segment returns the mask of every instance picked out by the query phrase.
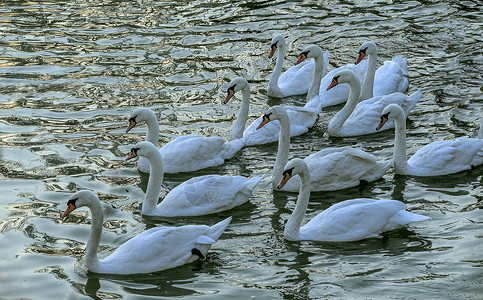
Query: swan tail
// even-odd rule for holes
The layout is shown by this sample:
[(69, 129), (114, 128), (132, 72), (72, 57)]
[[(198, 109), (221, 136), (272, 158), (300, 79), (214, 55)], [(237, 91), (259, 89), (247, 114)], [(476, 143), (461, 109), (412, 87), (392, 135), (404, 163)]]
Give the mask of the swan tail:
[(403, 105), (403, 109), (405, 113), (406, 118), (408, 117), (409, 113), (414, 107), (419, 100), (422, 98), (421, 89), (418, 89), (418, 90), (407, 97), (406, 101), (404, 101)]
[(398, 65), (404, 76), (408, 77), (407, 66), (407, 59), (402, 56), (399, 55), (392, 57), (392, 61)]
[(410, 223), (421, 222), (426, 221), (430, 219), (430, 217), (409, 212), (405, 210), (399, 210), (391, 219), (398, 224), (402, 226), (406, 226)]
[(204, 235), (214, 241), (218, 240), (218, 239), (225, 230), (231, 221), (232, 219), (231, 215), (230, 217), (213, 225), (209, 229)]
[(245, 146), (245, 143), (246, 139), (242, 137), (242, 138), (237, 139), (227, 142), (223, 145), (222, 156), (225, 159), (229, 159), (231, 158)]
[(260, 182), (266, 175), (267, 174), (263, 174), (262, 176), (252, 178), (252, 179), (249, 185), (248, 186), (250, 189), (254, 190), (256, 187)]

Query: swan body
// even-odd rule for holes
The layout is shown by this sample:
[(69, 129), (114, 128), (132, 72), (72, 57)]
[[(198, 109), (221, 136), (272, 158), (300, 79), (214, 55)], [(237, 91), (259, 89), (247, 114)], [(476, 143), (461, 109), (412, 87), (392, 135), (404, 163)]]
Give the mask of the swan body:
[(331, 71), (324, 76), (323, 70), (327, 69), (322, 50), (319, 46), (311, 45), (304, 49), (300, 55), (297, 63), (300, 63), (309, 58), (313, 58), (315, 62), (315, 74), (309, 90), (307, 94), (307, 102), (304, 107), (320, 112), (325, 107), (339, 104), (347, 101), (350, 92), (350, 88), (346, 86), (340, 86), (333, 90), (326, 91), (325, 87), (329, 85), (335, 73), (341, 70), (348, 69), (352, 70), (360, 80), (362, 82), (364, 77), (366, 64), (358, 65), (351, 64), (343, 66)]
[[(165, 145), (160, 150), (165, 163), (164, 168), (165, 173), (170, 173), (189, 172), (198, 170), (223, 164), (226, 160), (232, 158), (244, 146), (241, 140), (233, 140), (228, 142), (224, 139), (216, 136), (208, 137), (197, 134), (191, 134), (182, 136), (176, 138)], [(148, 130), (146, 140), (157, 146), (159, 138), (159, 126), (158, 121), (153, 111), (148, 108), (141, 107), (133, 111), (129, 120), (130, 124), (125, 132), (129, 132), (137, 123), (145, 122)], [(138, 163), (138, 170), (142, 172), (149, 173), (149, 163), (146, 158), (141, 158)]]
[(305, 240), (339, 242), (356, 241), (373, 237), (378, 237), (383, 232), (393, 230), (410, 224), (408, 223), (426, 221), (429, 217), (405, 211), (406, 205), (399, 201), (393, 200), (357, 199), (348, 200), (340, 202), (332, 206), (320, 213), (303, 226), (301, 226), (308, 204), (310, 198), (311, 184), (310, 173), (307, 164), (301, 159), (295, 158), (286, 165), (282, 180), (280, 182), (279, 187), (283, 187), (292, 177), (298, 174), (301, 180), (301, 184), (297, 201), (296, 206), (285, 227), (284, 234), (285, 238), (292, 241)]
[[(258, 130), (256, 129), (262, 120), (263, 116), (253, 121), (243, 132), (239, 132), (236, 137), (242, 142), (244, 146), (250, 146), (270, 143), (278, 140), (279, 136), (280, 126), (279, 122), (272, 122), (266, 126)], [(314, 110), (296, 106), (284, 106), (287, 112), (291, 124), (290, 133), (291, 136), (296, 136), (301, 135), (309, 131), (309, 129), (313, 127), (318, 117), (318, 113)], [(241, 90), (242, 96), (242, 102), (240, 110), (245, 110), (248, 115), (248, 111), (250, 99), (250, 89), (248, 83), (245, 79), (241, 78), (238, 80), (235, 79), (230, 82), (228, 90), (228, 94), (225, 100), (225, 104), (232, 98), (236, 91)]]
[[(365, 152), (361, 150), (349, 147), (341, 147), (325, 149), (312, 154), (305, 158), (304, 161), (308, 166), (310, 174), (312, 190), (317, 191), (331, 191), (343, 189), (359, 185), (361, 180), (370, 182), (382, 177), (391, 165), (390, 161), (378, 161), (374, 155)], [(280, 131), (280, 136), (277, 155), (272, 175), (272, 186), (275, 190), (282, 176), (283, 169), (287, 163), (290, 144), (289, 128), (291, 125), (288, 121), (288, 117), (282, 106), (273, 106), (267, 112), (261, 126), (265, 126), (274, 120), (278, 120), (281, 124)], [(300, 178), (296, 176), (282, 188), (282, 191), (290, 191), (294, 192), (298, 191), (301, 185)]]
[(158, 205), (158, 203), (163, 177), (163, 160), (160, 153), (152, 143), (148, 142), (140, 142), (134, 146), (128, 159), (138, 156), (146, 157), (151, 165), (150, 174), (142, 209), (142, 215), (167, 217), (184, 216), (195, 216), (211, 214), (227, 210), (239, 205), (246, 203), (256, 187), (263, 177), (248, 178), (241, 176), (230, 176), (208, 175), (196, 177), (182, 183), (170, 191)]
[[(268, 84), (267, 91), (268, 96), (280, 98), (286, 97), (294, 95), (306, 94), (308, 91), (315, 72), (315, 64), (313, 60), (308, 60), (303, 63), (293, 66), (283, 73), (282, 72), (283, 65), (286, 52), (286, 45), (285, 38), (281, 35), (277, 35), (272, 38), (270, 49), (269, 58), (271, 58), (278, 49), (278, 53), (275, 67)], [(328, 54), (324, 58), (326, 66), (328, 63)], [(325, 68), (324, 75), (327, 70)]]
[(198, 257), (191, 252), (196, 249), (205, 256), (212, 244), (216, 242), (231, 221), (230, 217), (212, 226), (200, 225), (189, 225), (178, 227), (155, 227), (140, 233), (123, 244), (108, 256), (101, 260), (98, 257), (98, 250), (103, 224), (103, 215), (101, 201), (93, 192), (84, 190), (75, 193), (68, 202), (68, 207), (62, 217), (63, 218), (79, 207), (86, 206), (90, 209), (92, 216), (91, 232), (86, 247), (86, 264), (89, 271), (102, 274), (118, 274), (122, 275), (155, 272), (180, 266), (195, 261)]
[[(421, 97), (420, 89), (409, 96), (398, 92), (382, 96), (378, 96), (359, 102), (360, 87), (360, 83), (356, 75), (352, 72), (348, 70), (343, 70), (335, 74), (331, 84), (327, 87), (330, 89), (343, 83), (348, 83), (350, 87), (350, 95), (346, 104), (330, 121), (327, 129), (329, 136), (336, 136), (343, 137), (370, 134), (377, 132), (375, 128), (379, 122), (381, 113), (386, 106), (394, 102), (402, 107), (407, 118), (410, 110), (414, 107)], [(394, 128), (394, 123), (390, 122), (385, 129)]]
[(377, 48), (374, 42), (365, 42), (361, 47), (357, 58), (355, 64), (359, 64), (366, 55), (368, 58), (368, 63), (359, 99), (364, 100), (371, 98), (374, 96), (380, 96), (394, 93), (395, 92), (406, 92), (408, 88), (409, 84), (407, 77), (407, 60), (401, 56), (394, 56), (391, 61), (386, 61), (381, 67), (376, 70), (377, 58)]
[(473, 138), (461, 137), (454, 140), (436, 141), (422, 147), (408, 160), (406, 156), (406, 131), (405, 116), (401, 107), (396, 104), (391, 104), (386, 107), (382, 113), (381, 121), (377, 128), (381, 128), (390, 119), (395, 120), (396, 127), (395, 132), (393, 167), (396, 174), (420, 176), (433, 176), (451, 174), (470, 169), (479, 165), (483, 164), (483, 140), (478, 138)]

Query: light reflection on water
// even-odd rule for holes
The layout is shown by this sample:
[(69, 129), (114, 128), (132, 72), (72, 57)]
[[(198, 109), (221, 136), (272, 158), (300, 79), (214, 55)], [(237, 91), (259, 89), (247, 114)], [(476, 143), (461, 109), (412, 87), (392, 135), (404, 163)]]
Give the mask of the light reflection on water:
[[(136, 128), (129, 134), (124, 133), (131, 110), (142, 105), (152, 108), (160, 119), (162, 145), (180, 134), (196, 133), (228, 137), (240, 104), (239, 97), (222, 106), (227, 84), (234, 76), (245, 76), (251, 84), (250, 122), (271, 106), (279, 104), (302, 105), (305, 98), (267, 99), (266, 86), (275, 61), (267, 59), (270, 39), (280, 33), (287, 37), (287, 68), (305, 46), (314, 43), (329, 51), (331, 68), (354, 62), (359, 45), (371, 38), (379, 45), (379, 63), (398, 53), (408, 58), (410, 93), (421, 87), (424, 96), (411, 113), (408, 123), (408, 153), (434, 140), (475, 135), (483, 106), (481, 69), (483, 54), (477, 3), (472, 1), (402, 2), (363, 1), (355, 3), (331, 1), (320, 4), (309, 2), (261, 1), (244, 3), (191, 1), (186, 3), (156, 1), (83, 1), (31, 2), (4, 1), (0, 6), (0, 132), (2, 140), (0, 156), (0, 233), (0, 295), (7, 298), (55, 299), (60, 298), (146, 298), (150, 296), (213, 298), (311, 299), (324, 298), (418, 298), (423, 290), (427, 298), (477, 298), (481, 293), (481, 208), (483, 179), (481, 167), (455, 175), (432, 178), (387, 175), (374, 183), (342, 191), (312, 193), (307, 219), (335, 203), (356, 197), (391, 198), (405, 202), (411, 210), (432, 217), (430, 221), (386, 234), (384, 238), (347, 243), (289, 242), (283, 239), (283, 227), (295, 204), (296, 193), (271, 192), (268, 175), (247, 204), (213, 216), (175, 219), (153, 219), (140, 217), (140, 204), (149, 178), (135, 171), (133, 162), (124, 161), (130, 146), (144, 139), (145, 127)], [(201, 265), (194, 264), (155, 274), (121, 278), (86, 273), (82, 258), (90, 227), (90, 213), (81, 210), (64, 221), (59, 220), (69, 194), (82, 188), (96, 191), (104, 202), (121, 210), (109, 210), (101, 242), (103, 250), (110, 252), (135, 233), (156, 225), (210, 224), (232, 215), (234, 219), (221, 239), (211, 249), (209, 261)], [(392, 157), (393, 131), (386, 131), (368, 137), (328, 139), (324, 134), (328, 122), (341, 106), (326, 108), (312, 132), (292, 139), (291, 155), (302, 157), (326, 147), (353, 145), (384, 159)], [(276, 144), (245, 148), (225, 165), (187, 174), (167, 175), (163, 184), (166, 190), (194, 176), (214, 173), (253, 176), (269, 172), (275, 159)]]

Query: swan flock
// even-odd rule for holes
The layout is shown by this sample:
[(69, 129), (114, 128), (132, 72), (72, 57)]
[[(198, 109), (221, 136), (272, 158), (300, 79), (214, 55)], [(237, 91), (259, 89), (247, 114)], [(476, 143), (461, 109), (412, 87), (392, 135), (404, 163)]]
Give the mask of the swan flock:
[[(133, 144), (125, 161), (137, 160), (137, 170), (150, 175), (142, 203), (141, 215), (152, 217), (191, 217), (210, 215), (213, 219), (210, 225), (155, 226), (129, 238), (109, 255), (100, 260), (98, 254), (104, 222), (103, 203), (94, 191), (80, 190), (69, 197), (62, 219), (67, 220), (78, 208), (88, 207), (92, 220), (90, 234), (86, 244), (85, 263), (90, 272), (105, 274), (122, 274), (153, 273), (205, 259), (211, 247), (230, 227), (233, 217), (220, 217), (218, 213), (243, 208), (258, 189), (266, 187), (262, 182), (267, 178), (273, 192), (298, 192), (294, 210), (285, 225), (284, 236), (288, 241), (348, 242), (381, 237), (381, 233), (431, 219), (423, 214), (410, 212), (411, 207), (399, 200), (362, 198), (345, 200), (328, 207), (303, 225), (312, 192), (333, 191), (356, 187), (362, 182), (382, 180), (392, 167), (394, 174), (413, 176), (437, 176), (461, 172), (483, 164), (483, 121), (476, 138), (460, 137), (454, 140), (436, 141), (421, 148), (408, 160), (406, 150), (406, 120), (423, 96), (420, 89), (407, 93), (409, 89), (407, 60), (399, 54), (378, 67), (378, 49), (373, 41), (364, 42), (355, 53), (356, 62), (329, 69), (329, 52), (316, 45), (306, 46), (292, 63), (287, 55), (287, 42), (283, 35), (275, 35), (269, 44), (268, 58), (277, 57), (273, 72), (267, 79), (266, 98), (298, 97), (306, 101), (303, 106), (281, 104), (268, 107), (262, 115), (250, 122), (251, 89), (248, 80), (242, 77), (235, 77), (228, 83), (223, 105), (239, 106), (233, 99), (241, 95), (238, 114), (231, 131), (229, 137), (200, 135), (193, 133), (179, 136), (161, 146), (159, 121), (155, 110), (147, 107), (135, 108), (127, 118), (128, 125), (124, 134), (135, 134), (139, 127), (146, 126), (146, 140)], [(321, 149), (303, 158), (294, 151), (290, 151), (290, 138), (327, 127), (327, 137), (356, 137), (373, 134), (381, 135), (381, 131), (394, 129), (394, 154), (390, 160), (384, 160), (358, 147), (338, 147)], [(277, 152), (273, 154), (273, 169), (270, 175), (261, 174), (249, 177), (220, 173), (225, 162), (243, 155), (242, 148), (278, 142)], [(188, 173), (208, 168), (215, 174), (193, 176), (168, 191), (163, 184), (165, 174)], [(317, 126), (325, 108), (334, 105), (343, 106), (328, 123)], [(291, 65), (284, 72), (284, 65)]]

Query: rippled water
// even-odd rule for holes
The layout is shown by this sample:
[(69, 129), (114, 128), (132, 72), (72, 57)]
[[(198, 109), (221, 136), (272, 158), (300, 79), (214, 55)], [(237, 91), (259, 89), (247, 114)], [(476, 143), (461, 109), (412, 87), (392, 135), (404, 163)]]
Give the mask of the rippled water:
[[(297, 194), (271, 192), (268, 175), (247, 204), (215, 216), (159, 220), (140, 217), (140, 204), (148, 179), (136, 171), (134, 162), (123, 161), (132, 145), (144, 139), (145, 130), (142, 126), (125, 135), (128, 116), (136, 106), (152, 107), (160, 119), (162, 145), (178, 135), (192, 132), (228, 137), (240, 104), (238, 100), (222, 105), (227, 83), (235, 76), (245, 76), (252, 86), (250, 121), (262, 114), (267, 107), (280, 103), (303, 104), (305, 96), (269, 100), (265, 90), (274, 62), (268, 59), (269, 43), (274, 34), (283, 34), (288, 40), (288, 59), (293, 62), (304, 47), (314, 43), (329, 51), (331, 68), (355, 61), (360, 44), (371, 39), (379, 45), (379, 64), (399, 53), (408, 58), (410, 93), (421, 87), (424, 96), (411, 113), (408, 123), (408, 153), (430, 142), (475, 134), (483, 111), (482, 72), (483, 57), (481, 28), (482, 12), (476, 1), (327, 1), (322, 3), (273, 1), (239, 2), (205, 1), (7, 1), (0, 3), (0, 125), (1, 143), (0, 190), (0, 298), (69, 299), (94, 297), (139, 299), (156, 296), (196, 298), (271, 299), (364, 298), (479, 298), (482, 294), (482, 168), (439, 178), (396, 177), (391, 171), (380, 180), (369, 185), (341, 191), (312, 193), (307, 218), (335, 203), (356, 197), (391, 198), (407, 203), (410, 210), (430, 216), (432, 220), (386, 234), (387, 238), (345, 243), (289, 242), (283, 239), (283, 227), (294, 206)], [(211, 224), (230, 215), (235, 218), (211, 251), (207, 262), (143, 276), (115, 277), (86, 274), (82, 258), (90, 227), (90, 214), (82, 209), (63, 222), (60, 218), (70, 193), (82, 189), (95, 190), (103, 201), (120, 209), (108, 217), (101, 241), (102, 249), (113, 249), (146, 227), (195, 223)], [(355, 138), (327, 138), (324, 134), (328, 122), (341, 106), (326, 108), (312, 132), (292, 139), (292, 155), (302, 157), (328, 146), (354, 145), (385, 159), (392, 157), (393, 131)], [(227, 164), (197, 172), (165, 176), (166, 191), (192, 176), (204, 174), (239, 174), (253, 177), (270, 171), (276, 152), (276, 144), (245, 148)]]

